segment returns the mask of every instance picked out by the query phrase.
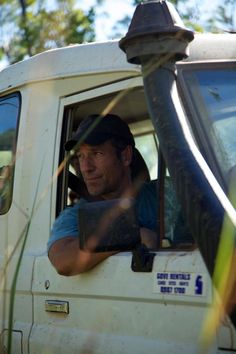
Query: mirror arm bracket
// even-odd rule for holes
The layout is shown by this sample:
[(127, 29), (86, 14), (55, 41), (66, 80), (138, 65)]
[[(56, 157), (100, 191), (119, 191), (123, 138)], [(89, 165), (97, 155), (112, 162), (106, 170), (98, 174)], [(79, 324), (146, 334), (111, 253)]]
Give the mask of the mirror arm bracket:
[(155, 256), (155, 253), (151, 253), (145, 245), (141, 244), (140, 244), (132, 251), (133, 257), (132, 255), (131, 269), (135, 272), (152, 272), (153, 265), (153, 261)]

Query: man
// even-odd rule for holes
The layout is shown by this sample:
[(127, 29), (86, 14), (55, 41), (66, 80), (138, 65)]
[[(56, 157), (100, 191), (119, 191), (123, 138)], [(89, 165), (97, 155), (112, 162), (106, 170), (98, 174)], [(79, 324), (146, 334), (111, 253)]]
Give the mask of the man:
[[(132, 160), (134, 155), (135, 143), (133, 136), (127, 124), (119, 117), (115, 115), (109, 114), (103, 117), (96, 115), (89, 116), (81, 122), (73, 138), (65, 144), (65, 149), (69, 151), (74, 148), (79, 160), (79, 168), (91, 200), (107, 200), (130, 197), (136, 197), (137, 189), (131, 179), (131, 168)], [(75, 275), (89, 270), (115, 252), (111, 252), (93, 253), (80, 249), (78, 240), (79, 234), (77, 216), (78, 210), (84, 201), (82, 198), (75, 206), (67, 208), (61, 213), (54, 223), (51, 235), (48, 244), (48, 254), (51, 262), (59, 274), (66, 275)], [(155, 192), (147, 186), (137, 194), (137, 208), (142, 242), (149, 248), (155, 248), (157, 240), (154, 232), (156, 229), (157, 212)]]

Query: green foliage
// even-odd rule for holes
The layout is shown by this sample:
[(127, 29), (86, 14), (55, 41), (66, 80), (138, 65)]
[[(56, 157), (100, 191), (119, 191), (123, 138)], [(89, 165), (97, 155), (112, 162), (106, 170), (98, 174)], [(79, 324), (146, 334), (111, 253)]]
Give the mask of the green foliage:
[(225, 0), (224, 5), (219, 5), (219, 6), (216, 13), (215, 22), (213, 21), (214, 24), (218, 22), (220, 27), (222, 27), (222, 30), (230, 32), (234, 32), (236, 31), (235, 14), (236, 8), (236, 4), (235, 0)]
[(5, 37), (9, 39), (3, 43), (0, 48), (0, 58), (5, 55), (10, 63), (13, 63), (51, 48), (60, 47), (71, 44), (94, 41), (95, 37), (94, 26), (95, 13), (92, 7), (87, 14), (80, 9), (76, 9), (74, 0), (56, 0), (54, 8), (49, 8), (50, 1), (40, 0), (0, 0), (0, 9), (1, 13), (0, 20), (0, 26), (8, 32)]

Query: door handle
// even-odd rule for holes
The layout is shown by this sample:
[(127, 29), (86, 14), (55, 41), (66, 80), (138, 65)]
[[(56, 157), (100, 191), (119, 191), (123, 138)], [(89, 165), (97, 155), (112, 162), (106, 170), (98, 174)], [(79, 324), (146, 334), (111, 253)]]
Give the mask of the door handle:
[(69, 314), (69, 303), (68, 301), (52, 300), (46, 300), (45, 303), (45, 311), (50, 312), (62, 313)]

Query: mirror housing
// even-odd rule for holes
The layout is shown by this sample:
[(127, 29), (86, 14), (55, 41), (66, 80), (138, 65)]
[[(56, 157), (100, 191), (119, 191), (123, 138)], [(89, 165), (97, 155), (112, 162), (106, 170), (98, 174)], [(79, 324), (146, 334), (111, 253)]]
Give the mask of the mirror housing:
[(87, 202), (81, 203), (78, 214), (80, 235), (79, 240), (80, 244), (80, 248), (93, 252), (124, 251), (132, 250), (140, 244), (141, 240), (139, 226), (133, 199), (123, 198), (125, 199), (117, 199), (92, 202)]

